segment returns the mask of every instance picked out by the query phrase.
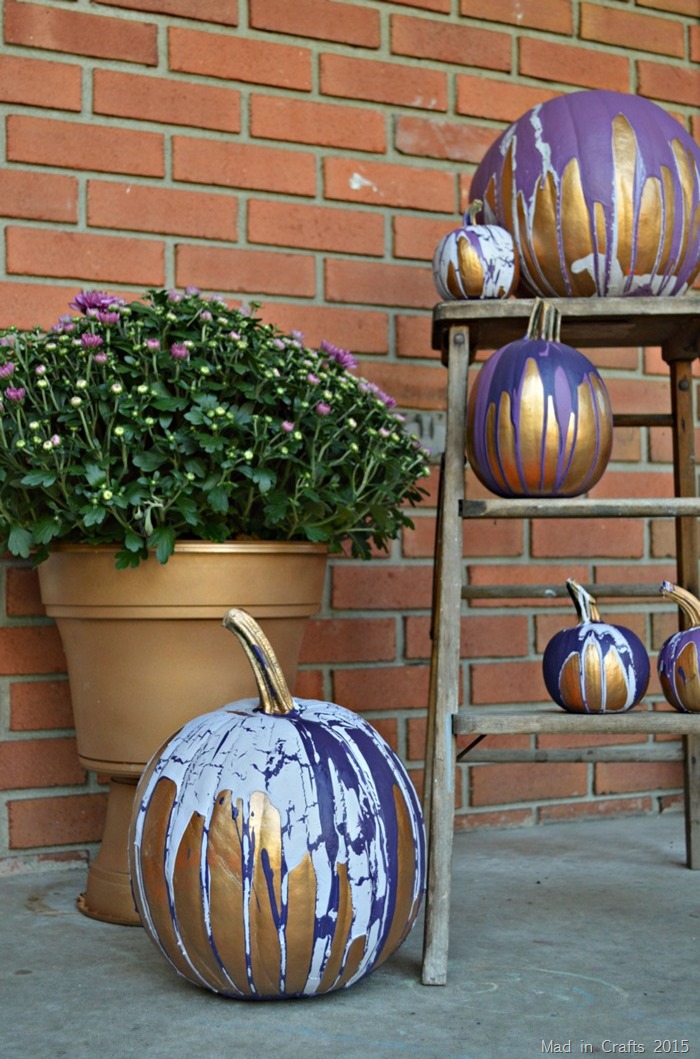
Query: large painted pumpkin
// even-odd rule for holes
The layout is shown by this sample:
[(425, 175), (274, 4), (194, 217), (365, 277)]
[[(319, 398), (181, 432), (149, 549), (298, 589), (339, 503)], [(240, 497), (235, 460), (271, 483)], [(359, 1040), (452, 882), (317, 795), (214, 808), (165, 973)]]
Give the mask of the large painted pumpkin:
[(425, 853), (422, 817), (413, 786), (398, 757), (366, 721), (334, 703), (291, 698), (268, 641), (246, 611), (230, 610), (223, 622), (238, 635), (256, 674), (261, 699), (243, 699), (187, 723), (153, 759), (140, 781), (131, 829), (130, 854), (134, 898), (145, 928), (175, 969), (191, 981), (228, 997), (260, 999), (322, 994), (351, 985), (389, 957), (405, 939), (418, 913), (424, 885)]
[(560, 315), (555, 306), (536, 300), (525, 336), (498, 349), (480, 369), (468, 398), (466, 452), (477, 478), (492, 492), (505, 497), (561, 497), (578, 495), (593, 487), (606, 469), (612, 446), (612, 412), (606, 388), (596, 368), (584, 354), (560, 341)]
[(548, 643), (543, 655), (543, 675), (548, 692), (554, 701), (565, 710), (575, 713), (625, 712), (641, 701), (648, 685), (650, 670), (649, 657), (639, 637), (627, 627), (602, 621), (594, 598), (573, 579), (568, 579), (567, 588), (574, 602), (579, 620), (576, 626), (557, 632)]
[(486, 299), (505, 298), (514, 293), (519, 281), (519, 263), (512, 236), (503, 228), (496, 225), (475, 224), (474, 217), (481, 207), (481, 202), (474, 202), (465, 214), (463, 225), (449, 232), (440, 240), (434, 254), (432, 267), (434, 283), (441, 298), (448, 300)]
[(667, 701), (676, 709), (682, 712), (700, 712), (700, 601), (689, 591), (664, 580), (659, 588), (663, 596), (676, 602), (689, 619), (690, 627), (673, 634), (662, 645), (657, 658), (657, 668), (663, 693)]
[(700, 149), (679, 122), (658, 105), (642, 97), (603, 90), (585, 90), (559, 96), (533, 107), (503, 132), (483, 158), (474, 175), (470, 193), (485, 203), (479, 220), (504, 226), (513, 235), (520, 258), (521, 277), (526, 290), (544, 296), (580, 296), (677, 295), (686, 291), (700, 271)]

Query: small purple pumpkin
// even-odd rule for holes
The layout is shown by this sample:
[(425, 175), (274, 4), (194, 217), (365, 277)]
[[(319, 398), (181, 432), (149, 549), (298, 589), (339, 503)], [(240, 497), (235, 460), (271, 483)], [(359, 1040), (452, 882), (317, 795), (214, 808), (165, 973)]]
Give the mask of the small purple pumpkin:
[(524, 287), (543, 296), (580, 296), (677, 295), (687, 291), (700, 271), (700, 149), (682, 125), (665, 110), (646, 98), (605, 90), (584, 90), (559, 96), (533, 107), (505, 130), (487, 152), (472, 178), (471, 193), (485, 203), (479, 220), (504, 226), (514, 236)]
[(612, 412), (608, 393), (598, 370), (584, 354), (560, 341), (560, 315), (555, 306), (536, 300), (525, 336), (498, 349), (481, 368), (469, 395), (467, 414), (467, 456), (477, 477), (491, 492), (504, 497), (566, 497), (585, 493), (600, 479), (608, 463), (612, 445)]
[(663, 644), (658, 654), (657, 668), (663, 693), (667, 701), (677, 710), (684, 712), (700, 712), (700, 667), (699, 663), (700, 641), (700, 601), (687, 590), (664, 580), (659, 589), (664, 596), (675, 601), (689, 619), (690, 627), (671, 635)]
[(434, 254), (432, 268), (435, 287), (443, 300), (492, 299), (509, 297), (515, 290), (519, 281), (519, 263), (512, 236), (503, 228), (496, 225), (477, 225), (474, 220), (475, 215), (482, 206), (482, 202), (474, 202), (464, 216), (464, 225), (449, 232), (440, 241)]
[(238, 637), (255, 672), (260, 699), (243, 699), (187, 722), (150, 761), (138, 786), (130, 834), (130, 867), (135, 901), (146, 931), (177, 972), (194, 983), (231, 998), (268, 999), (314, 995), (346, 988), (372, 971), (396, 951), (414, 924), (422, 899), (425, 870), (425, 846), (422, 816), (415, 790), (400, 759), (366, 720), (334, 703), (292, 698), (266, 636), (248, 613), (233, 608), (223, 621)]
[(578, 625), (555, 633), (545, 648), (542, 665), (545, 684), (552, 699), (567, 712), (582, 713), (626, 712), (641, 701), (647, 689), (650, 672), (649, 657), (640, 639), (628, 628), (602, 621), (594, 598), (573, 579), (568, 579), (567, 588), (574, 602), (579, 620)]

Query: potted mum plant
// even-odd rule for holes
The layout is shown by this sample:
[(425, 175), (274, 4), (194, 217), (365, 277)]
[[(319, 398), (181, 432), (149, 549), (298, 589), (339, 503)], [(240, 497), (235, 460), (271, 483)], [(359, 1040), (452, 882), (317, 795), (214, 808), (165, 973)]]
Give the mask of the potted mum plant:
[(125, 839), (136, 780), (155, 749), (189, 718), (255, 692), (243, 652), (232, 652), (220, 619), (232, 604), (250, 610), (267, 632), (289, 682), (293, 682), (306, 619), (320, 608), (327, 554), (347, 547), (353, 556), (367, 558), (411, 524), (405, 509), (423, 495), (420, 480), (427, 472), (424, 451), (403, 430), (392, 399), (358, 375), (352, 354), (329, 343), (308, 349), (299, 333), (286, 334), (249, 312), (189, 288), (182, 292), (154, 289), (132, 303), (102, 291), (81, 292), (52, 330), (0, 331), (0, 549), (37, 564), (46, 613), (56, 619), (66, 654), (81, 762), (111, 779), (105, 834), (80, 903), (86, 914), (118, 922), (138, 922), (130, 891)]

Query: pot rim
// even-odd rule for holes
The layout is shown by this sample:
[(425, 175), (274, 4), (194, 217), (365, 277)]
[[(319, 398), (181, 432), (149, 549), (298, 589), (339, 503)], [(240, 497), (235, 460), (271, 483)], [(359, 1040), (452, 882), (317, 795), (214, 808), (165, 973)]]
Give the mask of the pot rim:
[[(324, 555), (328, 553), (328, 546), (324, 543), (305, 541), (265, 541), (252, 539), (220, 542), (189, 540), (177, 540), (173, 554), (233, 554), (237, 552), (246, 553), (284, 553)], [(83, 553), (96, 555), (103, 554), (114, 555), (120, 546), (107, 544), (93, 545), (84, 543), (60, 542), (52, 546), (50, 553), (69, 553), (74, 554)], [(149, 549), (149, 555), (155, 555), (155, 549)]]

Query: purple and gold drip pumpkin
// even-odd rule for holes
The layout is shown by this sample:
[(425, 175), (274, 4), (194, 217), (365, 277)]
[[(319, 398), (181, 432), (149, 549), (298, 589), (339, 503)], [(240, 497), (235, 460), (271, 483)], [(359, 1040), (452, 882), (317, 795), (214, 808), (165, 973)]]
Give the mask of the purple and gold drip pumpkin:
[(648, 685), (650, 670), (649, 657), (639, 637), (626, 627), (602, 621), (594, 598), (573, 579), (568, 579), (567, 588), (574, 602), (579, 620), (577, 626), (559, 631), (552, 637), (544, 651), (542, 666), (545, 685), (553, 701), (569, 712), (590, 714), (628, 711), (641, 701)]
[(577, 296), (680, 295), (689, 288), (700, 271), (700, 149), (681, 124), (660, 106), (642, 97), (604, 90), (585, 90), (559, 96), (533, 107), (503, 132), (487, 152), (473, 176), (471, 194), (485, 203), (479, 220), (504, 226), (513, 236), (520, 259), (521, 278), (527, 291), (544, 296)]
[(499, 348), (482, 366), (469, 395), (467, 414), (467, 455), (477, 477), (492, 492), (503, 497), (562, 497), (578, 495), (590, 489), (601, 477), (607, 465), (612, 447), (612, 412), (607, 390), (597, 369), (584, 354), (560, 341), (560, 315), (555, 306), (536, 300), (525, 337)]
[(684, 712), (700, 712), (700, 600), (687, 590), (664, 580), (660, 587), (661, 594), (677, 603), (688, 619), (689, 627), (670, 636), (663, 644), (658, 654), (657, 668), (664, 697), (677, 710)]
[(444, 300), (495, 299), (508, 297), (516, 290), (519, 280), (519, 263), (512, 236), (503, 228), (496, 225), (475, 224), (474, 217), (483, 204), (475, 201), (465, 214), (463, 226), (449, 232), (440, 240), (434, 254), (432, 266), (434, 283), (439, 294)]
[(131, 829), (130, 858), (134, 897), (145, 928), (172, 966), (188, 980), (228, 997), (262, 999), (316, 995), (349, 986), (381, 964), (405, 939), (417, 916), (424, 888), (425, 850), (421, 810), (412, 784), (399, 758), (366, 721), (334, 703), (291, 698), (265, 635), (246, 612), (232, 609), (223, 621), (239, 638), (254, 669), (261, 699), (243, 699), (187, 723), (153, 759), (140, 781)]

